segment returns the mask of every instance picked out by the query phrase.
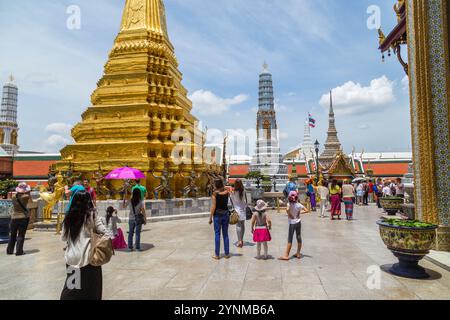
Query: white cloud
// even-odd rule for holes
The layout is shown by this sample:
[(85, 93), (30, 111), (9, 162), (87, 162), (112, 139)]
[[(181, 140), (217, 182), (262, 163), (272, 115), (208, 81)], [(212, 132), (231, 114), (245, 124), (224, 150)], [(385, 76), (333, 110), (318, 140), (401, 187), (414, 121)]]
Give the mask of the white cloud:
[(409, 89), (409, 78), (410, 77), (406, 76), (401, 80), (401, 85), (403, 90), (406, 91), (410, 90)]
[[(336, 114), (343, 115), (366, 113), (372, 111), (377, 110), (377, 107), (381, 108), (385, 107), (390, 103), (395, 101), (394, 90), (394, 82), (390, 80), (385, 76), (372, 80), (369, 86), (363, 87), (361, 84), (350, 81), (340, 86), (333, 89), (333, 103)], [(322, 95), (319, 104), (328, 110), (329, 104), (329, 93)]]
[(47, 152), (58, 152), (64, 147), (72, 142), (71, 139), (68, 138), (61, 135), (55, 134), (54, 134), (50, 136), (45, 140), (45, 147)]
[(73, 142), (71, 135), (71, 130), (73, 126), (71, 124), (61, 123), (51, 123), (46, 126), (45, 132), (51, 135), (46, 138), (44, 145), (47, 152), (58, 152), (64, 147), (69, 144)]
[(367, 129), (371, 128), (371, 126), (367, 124), (359, 124), (358, 127), (358, 129)]
[(238, 105), (244, 102), (248, 99), (248, 95), (242, 94), (236, 96), (232, 98), (224, 98), (217, 96), (212, 92), (203, 90), (197, 90), (189, 96), (193, 103), (193, 112), (201, 116), (214, 116), (221, 115), (230, 110), (232, 106)]
[(61, 123), (52, 123), (48, 125), (47, 125), (45, 129), (46, 132), (48, 133), (61, 134), (66, 135), (70, 135), (71, 131), (73, 126), (71, 124)]

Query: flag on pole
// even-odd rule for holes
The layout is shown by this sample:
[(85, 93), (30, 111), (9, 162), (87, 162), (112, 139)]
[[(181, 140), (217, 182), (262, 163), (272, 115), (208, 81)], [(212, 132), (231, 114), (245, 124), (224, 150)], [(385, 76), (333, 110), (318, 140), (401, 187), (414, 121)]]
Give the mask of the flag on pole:
[(310, 113), (309, 114), (309, 125), (311, 128), (315, 128), (316, 126), (316, 121)]

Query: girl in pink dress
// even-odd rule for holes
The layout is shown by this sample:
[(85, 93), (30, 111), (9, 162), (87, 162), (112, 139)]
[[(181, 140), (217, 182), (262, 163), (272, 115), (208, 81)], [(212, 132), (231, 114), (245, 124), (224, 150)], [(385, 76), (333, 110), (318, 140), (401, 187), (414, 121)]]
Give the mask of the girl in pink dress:
[(267, 260), (268, 258), (268, 242), (272, 241), (270, 231), (272, 224), (271, 220), (266, 213), (268, 206), (263, 200), (258, 200), (252, 220), (252, 227), (253, 239), (257, 244), (257, 259), (261, 259), (261, 247), (264, 246), (264, 259)]
[(101, 219), (103, 223), (106, 227), (108, 234), (112, 240), (113, 248), (119, 250), (127, 248), (127, 244), (125, 241), (123, 232), (121, 228), (118, 228), (118, 223), (122, 222), (118, 215), (117, 211), (112, 207), (108, 207), (106, 216)]

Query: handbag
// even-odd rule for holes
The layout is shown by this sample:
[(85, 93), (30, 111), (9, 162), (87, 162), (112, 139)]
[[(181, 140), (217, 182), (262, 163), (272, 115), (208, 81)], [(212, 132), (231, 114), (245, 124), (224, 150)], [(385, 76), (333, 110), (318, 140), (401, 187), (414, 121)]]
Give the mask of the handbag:
[(114, 254), (115, 254), (113, 246), (112, 241), (108, 235), (98, 234), (95, 229), (95, 224), (91, 215), (92, 230), (91, 228), (91, 245), (89, 259), (89, 264), (95, 267), (98, 267), (107, 264), (111, 259)]
[(131, 202), (132, 209), (133, 207), (133, 211), (135, 218), (136, 224), (139, 225), (144, 225), (145, 223), (145, 218), (143, 214), (141, 213), (136, 214), (134, 205)]
[(248, 205), (247, 194), (248, 193), (245, 193), (246, 203), (247, 204), (245, 210), (246, 208), (246, 219), (247, 221), (252, 219), (253, 215), (253, 211), (251, 207)]
[(230, 196), (230, 200), (233, 208), (230, 215), (230, 219), (229, 224), (231, 225), (235, 225), (239, 222), (240, 218), (238, 213), (237, 212), (234, 207), (233, 201), (232, 200)]

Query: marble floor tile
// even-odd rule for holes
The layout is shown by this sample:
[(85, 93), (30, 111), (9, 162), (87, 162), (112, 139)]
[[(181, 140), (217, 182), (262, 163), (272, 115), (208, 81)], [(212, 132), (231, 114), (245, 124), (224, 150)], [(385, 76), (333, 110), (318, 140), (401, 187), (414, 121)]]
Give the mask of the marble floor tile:
[[(376, 207), (356, 207), (355, 216), (356, 220), (351, 223), (318, 218), (316, 214), (304, 215), (302, 223), (303, 255), (301, 260), (279, 261), (278, 257), (285, 253), (288, 227), (286, 215), (282, 213), (268, 212), (273, 221), (272, 236), (273, 240), (269, 245), (270, 260), (256, 260), (256, 247), (248, 227), (245, 238), (246, 244), (243, 248), (236, 248), (237, 239), (235, 226), (229, 228), (231, 259), (213, 260), (214, 248), (214, 231), (205, 219), (160, 222), (145, 226), (141, 241), (144, 248), (143, 252), (118, 251), (109, 264), (103, 266), (103, 298), (112, 300), (181, 299), (185, 300), (231, 299), (267, 300), (276, 299), (301, 300), (335, 299), (354, 300), (366, 299), (375, 300), (383, 299), (396, 300), (437, 299), (450, 300), (450, 272), (424, 259), (420, 264), (433, 273), (433, 279), (423, 281), (400, 278), (380, 270), (380, 289), (369, 287), (370, 267), (378, 267), (395, 263), (396, 259), (381, 241), (376, 223), (381, 214)], [(20, 257), (6, 255), (6, 245), (0, 245), (0, 300), (27, 299), (50, 300), (58, 299), (65, 281), (65, 267), (63, 245), (59, 237), (52, 234), (29, 231), (25, 245), (26, 256)], [(123, 230), (127, 231), (127, 225), (121, 225)]]

